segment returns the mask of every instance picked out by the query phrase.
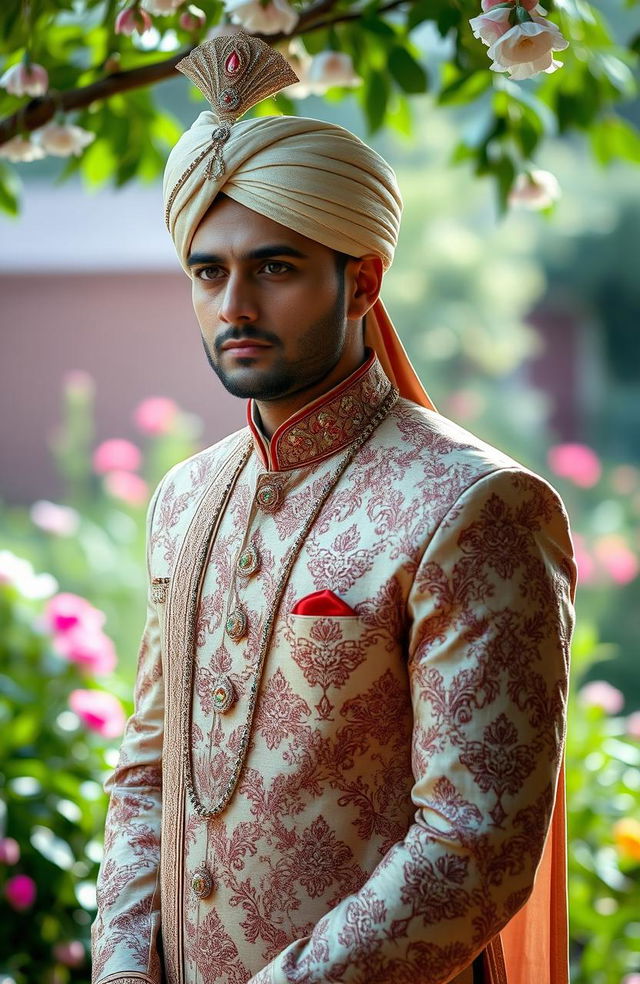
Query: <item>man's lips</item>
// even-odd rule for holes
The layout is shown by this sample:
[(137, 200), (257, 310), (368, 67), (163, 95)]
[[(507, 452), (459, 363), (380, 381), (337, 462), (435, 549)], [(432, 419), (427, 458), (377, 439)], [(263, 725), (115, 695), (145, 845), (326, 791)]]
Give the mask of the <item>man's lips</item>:
[(237, 355), (246, 356), (259, 355), (264, 349), (273, 347), (270, 343), (255, 339), (230, 339), (221, 346), (221, 351), (225, 351)]

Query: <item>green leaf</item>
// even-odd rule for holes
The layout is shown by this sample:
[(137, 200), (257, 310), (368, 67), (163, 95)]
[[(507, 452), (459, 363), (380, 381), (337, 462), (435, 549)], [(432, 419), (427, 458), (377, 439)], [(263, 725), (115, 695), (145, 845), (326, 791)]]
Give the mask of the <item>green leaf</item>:
[(365, 114), (370, 132), (374, 133), (381, 127), (384, 121), (389, 94), (389, 82), (387, 74), (383, 71), (373, 70), (369, 75), (366, 84), (366, 90), (364, 104)]
[(600, 120), (590, 128), (589, 135), (592, 148), (597, 160), (604, 165), (610, 164), (614, 159), (624, 159), (636, 164), (640, 163), (640, 133), (635, 129), (628, 122), (617, 116), (611, 116)]
[(405, 47), (397, 46), (391, 49), (388, 58), (388, 68), (393, 78), (404, 91), (411, 94), (425, 92), (428, 87), (428, 76), (422, 66)]
[(0, 162), (0, 210), (10, 215), (15, 216), (19, 215), (19, 197), (20, 183), (18, 178), (13, 169)]
[(445, 64), (443, 71), (443, 80), (449, 79), (441, 89), (438, 95), (438, 102), (443, 105), (468, 104), (477, 98), (491, 86), (493, 80), (489, 71), (474, 71), (470, 73), (461, 73), (452, 66)]
[(373, 13), (369, 13), (358, 20), (358, 28), (366, 30), (383, 38), (392, 39), (396, 38), (396, 31), (394, 27)]

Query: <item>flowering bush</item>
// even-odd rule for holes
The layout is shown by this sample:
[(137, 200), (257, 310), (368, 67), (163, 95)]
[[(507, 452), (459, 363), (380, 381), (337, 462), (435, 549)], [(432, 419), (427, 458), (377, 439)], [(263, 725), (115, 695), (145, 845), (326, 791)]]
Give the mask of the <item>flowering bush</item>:
[(567, 785), (569, 836), (569, 873), (573, 984), (630, 984), (631, 976), (640, 972), (640, 783), (640, 737), (634, 729), (634, 715), (621, 716), (625, 700), (622, 693), (603, 681), (594, 681), (580, 688), (580, 677), (599, 650), (589, 629), (579, 628), (573, 649), (575, 697), (571, 703), (567, 747)]
[(0, 982), (8, 984), (89, 984), (88, 948), (106, 804), (101, 782), (114, 760), (130, 702), (134, 665), (144, 609), (144, 516), (149, 490), (172, 463), (190, 454), (197, 423), (170, 401), (153, 398), (140, 404), (132, 414), (146, 453), (133, 442), (115, 439), (92, 446), (93, 382), (86, 374), (74, 373), (68, 379), (64, 418), (54, 449), (67, 488), (64, 505), (41, 500), (28, 509), (8, 509), (0, 514), (0, 674), (0, 896)]
[[(105, 799), (100, 783), (113, 754), (105, 740), (116, 738), (123, 730), (124, 710), (116, 695), (94, 688), (94, 666), (59, 654), (55, 637), (64, 639), (81, 628), (101, 634), (105, 616), (79, 597), (59, 594), (44, 602), (35, 588), (40, 584), (30, 565), (23, 561), (10, 569), (6, 562), (0, 578), (0, 770), (3, 777), (0, 800), (0, 979), (18, 984), (88, 982), (88, 934), (94, 907), (94, 885), (99, 859)], [(109, 729), (99, 719), (106, 702), (112, 705)], [(76, 693), (85, 694), (82, 709), (73, 701)], [(56, 586), (49, 578), (49, 590)]]

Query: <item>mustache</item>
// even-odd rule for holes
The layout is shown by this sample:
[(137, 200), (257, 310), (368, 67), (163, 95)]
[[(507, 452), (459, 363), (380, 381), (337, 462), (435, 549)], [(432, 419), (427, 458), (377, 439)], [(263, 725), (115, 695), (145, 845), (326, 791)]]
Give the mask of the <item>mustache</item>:
[(275, 346), (281, 345), (280, 339), (273, 333), (263, 329), (253, 326), (231, 326), (215, 338), (214, 345), (215, 352), (219, 355), (224, 344), (229, 341), (262, 341)]

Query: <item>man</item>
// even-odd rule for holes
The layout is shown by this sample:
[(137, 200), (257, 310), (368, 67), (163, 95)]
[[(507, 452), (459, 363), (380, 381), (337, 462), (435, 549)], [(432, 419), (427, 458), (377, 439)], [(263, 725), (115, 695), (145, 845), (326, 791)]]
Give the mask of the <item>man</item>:
[(208, 361), (227, 389), (249, 401), (248, 427), (171, 470), (149, 506), (149, 611), (139, 659), (135, 707), (113, 776), (94, 934), (94, 984), (267, 984), (345, 982), (364, 984), (563, 984), (567, 981), (562, 759), (573, 568), (566, 517), (557, 496), (544, 481), (433, 412), (379, 300), (382, 276), (393, 256), (402, 204), (392, 170), (376, 153), (340, 127), (301, 118), (271, 117), (234, 122), (255, 100), (293, 81), (283, 60), (260, 43), (239, 34), (200, 45), (180, 66), (207, 94), (217, 114), (203, 113), (174, 149), (165, 176), (166, 217), (181, 263), (192, 279), (193, 300)]

